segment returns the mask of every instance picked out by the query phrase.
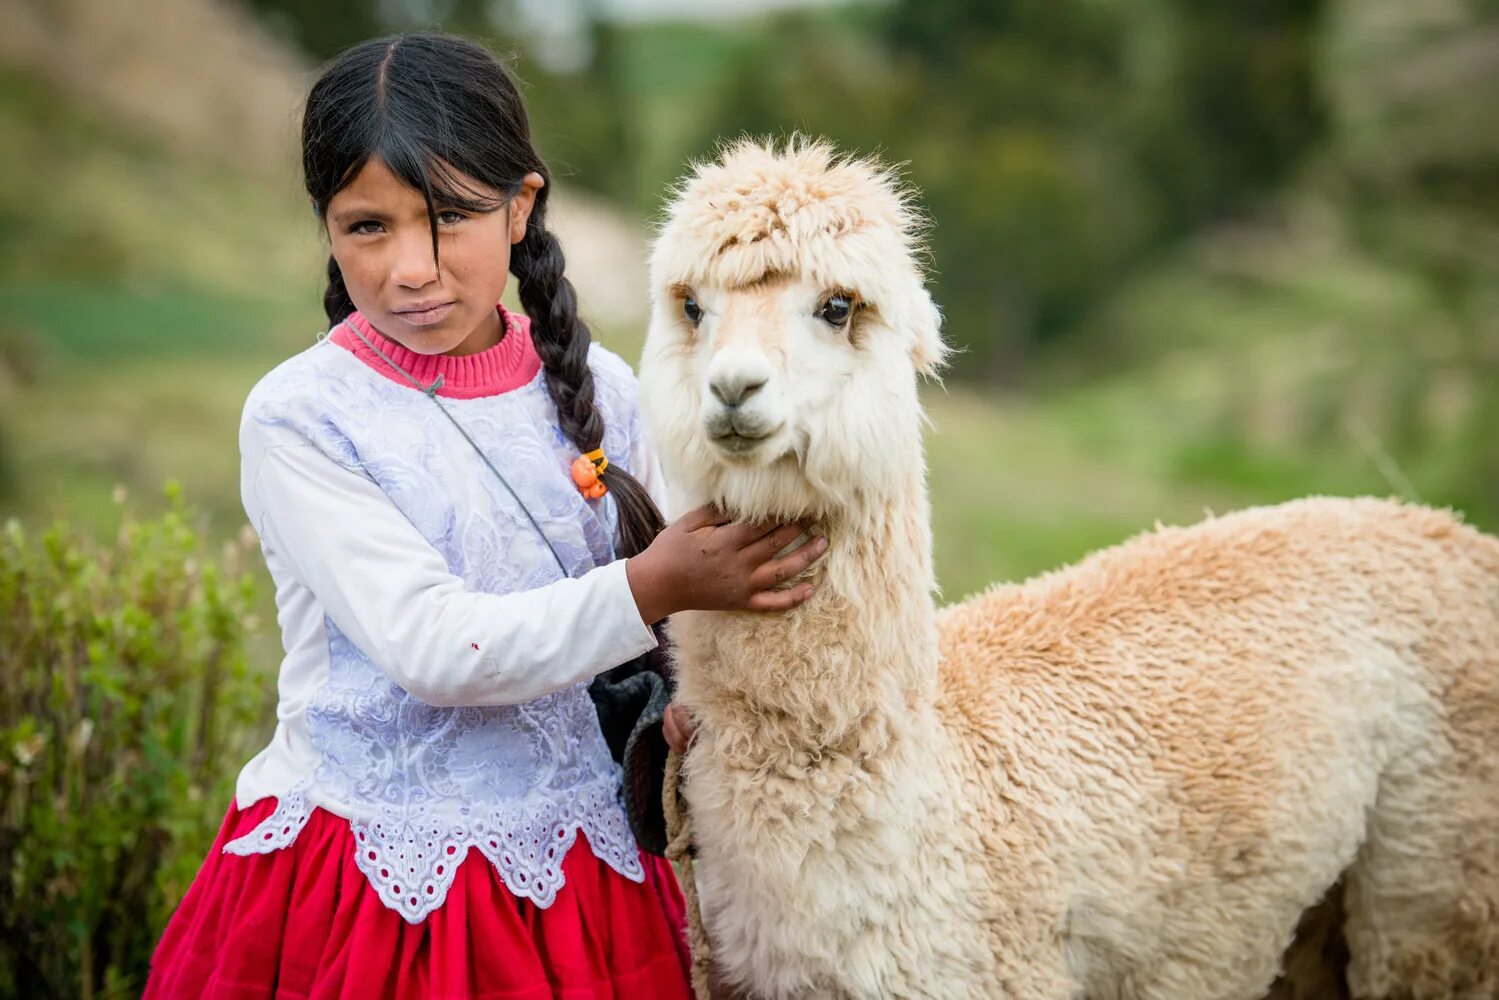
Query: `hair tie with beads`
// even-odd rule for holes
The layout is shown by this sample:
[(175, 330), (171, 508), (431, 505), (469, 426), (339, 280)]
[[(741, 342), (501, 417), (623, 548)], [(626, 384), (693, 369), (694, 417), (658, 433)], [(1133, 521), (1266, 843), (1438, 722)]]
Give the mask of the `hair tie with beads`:
[(597, 499), (607, 494), (607, 488), (601, 480), (602, 475), (608, 467), (609, 463), (601, 448), (577, 457), (571, 467), (572, 479), (582, 495), (589, 499)]

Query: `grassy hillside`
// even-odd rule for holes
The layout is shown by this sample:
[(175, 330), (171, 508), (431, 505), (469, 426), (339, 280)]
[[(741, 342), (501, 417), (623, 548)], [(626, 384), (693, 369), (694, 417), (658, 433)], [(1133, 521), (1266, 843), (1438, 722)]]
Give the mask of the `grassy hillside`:
[(62, 514), (101, 527), (112, 517), (109, 498), (116, 483), (141, 496), (155, 495), (168, 475), (182, 477), (191, 496), (206, 503), (225, 533), (237, 529), (234, 516), (233, 433), (239, 405), (256, 376), (318, 329), (315, 297), (318, 254), (314, 230), (292, 187), (241, 174), (214, 161), (183, 158), (75, 103), (33, 77), (12, 69), (0, 72), (0, 145), (27, 153), (4, 158), (0, 182), (0, 338), (7, 375), (0, 393), (0, 438), (5, 450), (3, 508), (31, 520)]

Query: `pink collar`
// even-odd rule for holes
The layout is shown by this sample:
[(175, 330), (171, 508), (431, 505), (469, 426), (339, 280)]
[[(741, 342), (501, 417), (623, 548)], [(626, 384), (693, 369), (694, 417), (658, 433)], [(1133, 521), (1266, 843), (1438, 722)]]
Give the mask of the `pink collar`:
[(378, 332), (359, 311), (353, 312), (330, 333), (332, 342), (354, 354), (358, 359), (383, 376), (410, 388), (410, 383), (360, 339), (348, 326), (353, 325), (376, 347), (423, 385), (429, 385), (440, 376), (444, 379), (436, 395), (451, 398), (469, 399), (501, 394), (527, 385), (542, 367), (531, 337), (529, 316), (512, 314), (497, 305), (506, 331), (499, 343), (481, 352), (469, 356), (427, 355), (415, 353)]

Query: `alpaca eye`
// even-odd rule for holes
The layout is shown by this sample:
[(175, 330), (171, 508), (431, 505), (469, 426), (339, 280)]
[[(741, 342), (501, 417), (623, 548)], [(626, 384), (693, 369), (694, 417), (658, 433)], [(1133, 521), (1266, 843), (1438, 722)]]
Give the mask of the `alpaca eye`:
[(849, 297), (842, 295), (834, 295), (828, 299), (816, 314), (820, 318), (831, 325), (840, 328), (846, 325), (852, 312), (853, 304)]
[(693, 297), (689, 296), (685, 296), (683, 302), (683, 311), (685, 316), (691, 324), (695, 327), (699, 325), (703, 317), (703, 311)]

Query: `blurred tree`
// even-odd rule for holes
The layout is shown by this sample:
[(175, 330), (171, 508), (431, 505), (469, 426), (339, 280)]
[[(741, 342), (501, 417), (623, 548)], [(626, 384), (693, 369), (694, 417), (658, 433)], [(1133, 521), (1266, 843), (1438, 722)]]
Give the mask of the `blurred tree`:
[[(1330, 0), (1331, 21), (1320, 52), (1333, 123), (1325, 167), (1351, 240), (1427, 289), (1434, 307), (1428, 325), (1453, 329), (1453, 345), (1440, 359), (1417, 370), (1420, 405), (1401, 408), (1391, 431), (1413, 457), (1443, 452), (1453, 456), (1430, 474), (1435, 498), (1473, 512), (1499, 513), (1499, 324), (1499, 130), (1494, 130), (1494, 108), (1499, 105), (1499, 5), (1490, 0), (1414, 4), (1387, 0)], [(1428, 330), (1410, 325), (1394, 345), (1406, 357)], [(1455, 438), (1442, 427), (1444, 414), (1456, 423)], [(1409, 365), (1382, 374), (1386, 383)]]
[(248, 0), (267, 22), (303, 50), (320, 59), (328, 58), (345, 48), (362, 40), (379, 35), (384, 29), (377, 15), (376, 5), (366, 0)]
[(1244, 207), (1246, 200), (1278, 185), (1286, 173), (1325, 132), (1324, 100), (1319, 90), (1318, 61), (1323, 3), (1319, 0), (1251, 0), (1230, 4), (1205, 4), (1192, 0), (1163, 0), (1174, 34), (1172, 66), (1152, 96), (1152, 128), (1145, 129), (1139, 149), (1148, 175), (1156, 179), (1169, 228), (1175, 233)]

